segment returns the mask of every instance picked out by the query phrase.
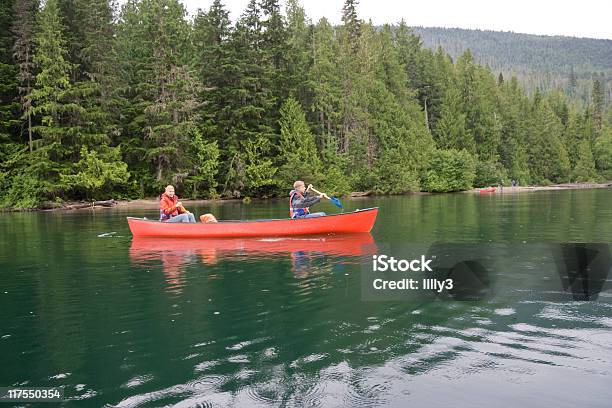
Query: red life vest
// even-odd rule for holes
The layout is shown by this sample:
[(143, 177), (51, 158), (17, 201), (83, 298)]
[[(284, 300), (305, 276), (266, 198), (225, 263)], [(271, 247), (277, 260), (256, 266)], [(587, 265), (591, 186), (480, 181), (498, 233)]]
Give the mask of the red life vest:
[(303, 194), (298, 191), (295, 191), (294, 193), (290, 195), (289, 209), (290, 213), (290, 218), (297, 218), (302, 217), (309, 213), (309, 209), (308, 207), (302, 208), (294, 208), (293, 205), (293, 199), (295, 195), (300, 195), (298, 196), (303, 197)]
[[(160, 199), (160, 221), (164, 222), (179, 214), (180, 213), (178, 208), (174, 208), (178, 200), (178, 196), (174, 195), (171, 199), (168, 195), (164, 193)], [(175, 209), (170, 212), (173, 208)]]

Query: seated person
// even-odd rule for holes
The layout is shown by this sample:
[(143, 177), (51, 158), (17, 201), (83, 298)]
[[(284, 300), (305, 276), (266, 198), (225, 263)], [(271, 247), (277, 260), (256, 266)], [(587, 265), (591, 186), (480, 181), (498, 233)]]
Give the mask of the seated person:
[(309, 207), (318, 203), (323, 196), (324, 195), (314, 196), (316, 195), (310, 196), (307, 191), (304, 182), (298, 180), (293, 184), (294, 189), (290, 193), (290, 216), (292, 219), (297, 218), (309, 218), (325, 216), (326, 214), (323, 212), (310, 213)]
[(196, 221), (194, 215), (185, 209), (180, 201), (178, 201), (178, 196), (175, 195), (175, 191), (173, 185), (168, 185), (165, 189), (165, 191), (162, 195), (160, 201), (160, 221), (164, 222), (179, 223), (195, 223)]

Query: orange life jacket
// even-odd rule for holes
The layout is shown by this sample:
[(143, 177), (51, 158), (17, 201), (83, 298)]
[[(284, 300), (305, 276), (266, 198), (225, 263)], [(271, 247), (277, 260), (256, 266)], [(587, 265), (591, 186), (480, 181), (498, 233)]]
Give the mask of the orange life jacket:
[(178, 202), (178, 196), (174, 195), (172, 198), (165, 193), (161, 195), (160, 204), (160, 221), (164, 222), (170, 219), (175, 216), (179, 215), (179, 209), (176, 205)]

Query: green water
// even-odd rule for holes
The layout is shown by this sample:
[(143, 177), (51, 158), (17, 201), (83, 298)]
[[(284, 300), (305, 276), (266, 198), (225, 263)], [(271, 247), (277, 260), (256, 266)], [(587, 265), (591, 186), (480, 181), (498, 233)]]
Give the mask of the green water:
[[(337, 242), (333, 237), (304, 240), (249, 240), (242, 242), (133, 243), (121, 208), (74, 212), (4, 214), (0, 219), (0, 386), (65, 386), (66, 406), (102, 407), (213, 406), (310, 406), (545, 407), (609, 407), (612, 390), (612, 274), (591, 301), (577, 301), (564, 291), (544, 246), (560, 242), (612, 243), (612, 189), (496, 195), (465, 194), (372, 198), (346, 201), (347, 210), (380, 206), (379, 218), (371, 235)], [(419, 297), (391, 302), (361, 301), (362, 243), (376, 246), (426, 244), (436, 241), (509, 245), (519, 262), (494, 272), (497, 295), (473, 301)], [(285, 217), (287, 210), (285, 201), (247, 204), (231, 203), (191, 209), (196, 213), (211, 212), (224, 219)], [(128, 215), (156, 217), (155, 211), (133, 210)], [(336, 211), (327, 203), (316, 210)]]

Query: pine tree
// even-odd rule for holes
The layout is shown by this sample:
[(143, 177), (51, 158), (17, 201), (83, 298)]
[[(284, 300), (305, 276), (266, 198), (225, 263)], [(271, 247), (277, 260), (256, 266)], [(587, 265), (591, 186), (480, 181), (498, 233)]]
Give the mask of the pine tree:
[(584, 140), (579, 143), (578, 148), (578, 160), (572, 172), (572, 179), (577, 182), (581, 182), (592, 181), (595, 179), (596, 175), (595, 165), (589, 142), (586, 140)]
[(398, 50), (401, 60), (407, 74), (410, 88), (414, 90), (420, 106), (424, 112), (428, 129), (433, 131), (440, 116), (444, 97), (447, 87), (455, 78), (454, 68), (447, 54), (439, 47), (435, 54), (428, 49), (423, 49), (420, 38), (414, 35), (403, 19), (395, 31)]
[(37, 17), (38, 30), (34, 38), (35, 50), (33, 61), (38, 71), (31, 91), (26, 97), (30, 104), (26, 114), (36, 118), (37, 125), (33, 127), (33, 133), (38, 135), (38, 139), (33, 141), (34, 149), (32, 154), (22, 158), (13, 168), (14, 176), (4, 199), (5, 204), (18, 208), (34, 207), (44, 200), (61, 194), (66, 187), (60, 183), (61, 175), (69, 172), (70, 167), (66, 160), (74, 145), (72, 137), (78, 131), (70, 125), (70, 118), (75, 108), (66, 100), (71, 88), (69, 77), (72, 66), (66, 59), (67, 54), (57, 0), (47, 0)]
[(29, 96), (31, 103), (31, 113), (40, 118), (40, 124), (33, 129), (40, 136), (42, 144), (49, 152), (51, 161), (60, 162), (72, 144), (71, 136), (77, 133), (72, 125), (71, 118), (74, 108), (68, 101), (68, 97), (72, 88), (70, 80), (70, 74), (74, 67), (67, 59), (68, 54), (63, 34), (64, 28), (61, 22), (57, 0), (47, 0), (38, 16), (38, 22), (39, 29), (35, 37), (35, 44), (36, 50), (33, 60), (39, 71), (36, 77), (34, 86)]
[(312, 102), (311, 84), (309, 80), (308, 74), (311, 64), (310, 52), (312, 41), (312, 34), (311, 25), (302, 6), (300, 5), (298, 0), (289, 0), (286, 5), (287, 23), (287, 76), (286, 85), (288, 94), (294, 97), (305, 106), (309, 106)]
[(405, 68), (410, 85), (411, 88), (417, 90), (421, 87), (419, 60), (422, 44), (420, 38), (412, 33), (412, 31), (402, 19), (395, 30), (395, 42), (398, 48), (398, 53), (401, 59), (401, 62)]
[(593, 154), (596, 167), (599, 173), (603, 176), (605, 180), (612, 180), (612, 128), (608, 127), (604, 127), (600, 136), (596, 140), (593, 147)]
[(231, 39), (232, 52), (235, 63), (235, 73), (228, 87), (229, 99), (227, 108), (230, 115), (230, 126), (227, 136), (230, 142), (228, 152), (230, 158), (222, 193), (237, 196), (245, 193), (249, 195), (268, 195), (275, 188), (273, 176), (275, 171), (269, 158), (273, 156), (273, 143), (277, 138), (274, 132), (277, 125), (273, 116), (276, 99), (270, 84), (271, 79), (266, 67), (266, 54), (262, 48), (262, 30), (261, 11), (256, 1), (251, 0), (245, 11), (237, 23)]
[(181, 185), (183, 181), (189, 174), (189, 170), (184, 170), (187, 160), (186, 156), (188, 152), (191, 141), (199, 136), (199, 130), (197, 126), (199, 105), (197, 95), (200, 85), (186, 66), (172, 66), (164, 76), (156, 77), (160, 82), (157, 98), (145, 108), (144, 113), (149, 125), (144, 128), (145, 138), (146, 157), (154, 166), (158, 189), (170, 183)]
[(342, 20), (346, 34), (346, 42), (353, 53), (357, 51), (357, 46), (359, 43), (361, 25), (361, 21), (359, 20), (356, 8), (359, 3), (359, 0), (345, 0), (342, 10)]
[(584, 136), (582, 132), (583, 126), (583, 118), (577, 111), (570, 111), (568, 115), (567, 123), (563, 132), (563, 140), (565, 148), (568, 153), (571, 169), (576, 166), (579, 159), (578, 154), (578, 147), (581, 141), (584, 140)]
[(39, 4), (38, 0), (23, 0), (15, 3), (15, 20), (11, 28), (11, 30), (15, 38), (15, 43), (13, 49), (13, 54), (19, 69), (17, 76), (19, 83), (19, 97), (20, 109), (23, 114), (22, 119), (26, 121), (27, 131), (27, 137), (30, 153), (33, 149), (32, 140), (32, 129), (31, 100), (27, 97), (31, 93), (35, 78), (35, 68), (33, 60), (34, 48), (34, 31)]
[(308, 180), (309, 183), (317, 184), (322, 180), (321, 167), (321, 163), (315, 141), (314, 135), (312, 134), (306, 121), (305, 115), (298, 101), (292, 98), (288, 98), (282, 106), (280, 113), (281, 117), (280, 122), (280, 141), (278, 161), (279, 170), (278, 177), (281, 183), (280, 190), (287, 191), (295, 180)]
[[(81, 43), (72, 45), (74, 53), (73, 70), (79, 73), (72, 73), (72, 88), (67, 96), (72, 105), (80, 107), (72, 118), (73, 125), (78, 127), (79, 139), (76, 143), (82, 147), (72, 155), (81, 157), (79, 163), (87, 163), (94, 158), (101, 168), (105, 167), (122, 169), (123, 179), (112, 171), (106, 172), (107, 178), (91, 175), (77, 166), (63, 178), (77, 194), (93, 197), (101, 194), (101, 189), (108, 187), (108, 183), (120, 184), (128, 178), (125, 164), (121, 161), (118, 149), (109, 147), (111, 143), (111, 134), (117, 133), (118, 127), (116, 121), (119, 113), (116, 107), (116, 89), (118, 82), (115, 67), (117, 63), (114, 45), (114, 30), (112, 8), (107, 0), (93, 0), (86, 3), (78, 1), (74, 2), (73, 16), (78, 17), (79, 31), (72, 34), (81, 39)], [(83, 182), (88, 178), (97, 182)], [(98, 174), (106, 174), (100, 170)]]
[(446, 93), (442, 107), (441, 116), (437, 123), (434, 134), (437, 146), (441, 149), (455, 149), (460, 150), (464, 149), (473, 154), (477, 153), (474, 139), (471, 133), (466, 127), (466, 116), (462, 109), (463, 104), (459, 91), (454, 87), (449, 87)]
[(288, 51), (287, 42), (287, 31), (283, 17), (280, 12), (279, 0), (261, 0), (262, 19), (261, 48), (266, 68), (265, 76), (269, 77), (267, 80), (271, 85), (274, 90), (273, 94), (276, 100), (276, 108), (274, 111), (278, 112), (283, 100), (287, 97), (286, 90), (289, 86), (288, 81), (287, 55)]
[(337, 51), (337, 45), (334, 40), (334, 29), (325, 18), (322, 18), (314, 28), (311, 52), (313, 61), (309, 75), (312, 84), (313, 98), (312, 108), (316, 125), (317, 133), (321, 135), (328, 135), (337, 141), (331, 144), (340, 146), (342, 125), (341, 110), (343, 100), (341, 71), (335, 61)]
[(13, 128), (16, 124), (16, 116), (18, 105), (14, 100), (17, 94), (18, 84), (16, 80), (17, 67), (12, 55), (13, 39), (9, 30), (15, 18), (13, 7), (13, 1), (4, 1), (0, 6), (0, 143), (9, 140), (9, 136)]
[(527, 140), (529, 152), (529, 161), (531, 177), (538, 183), (559, 182), (563, 182), (567, 181), (570, 171), (570, 164), (566, 149), (560, 138), (562, 131), (562, 126), (559, 119), (554, 113), (546, 101), (542, 101), (535, 99), (533, 105), (533, 114), (531, 120), (529, 134)]
[(129, 0), (122, 6), (116, 30), (117, 73), (119, 81), (117, 88), (119, 101), (118, 106), (120, 113), (119, 130), (113, 137), (114, 142), (120, 146), (123, 157), (137, 183), (132, 186), (133, 194), (143, 197), (147, 194), (153, 194), (153, 186), (155, 182), (155, 172), (151, 170), (151, 163), (145, 157), (146, 153), (144, 131), (148, 123), (144, 111), (151, 103), (155, 91), (154, 84), (151, 78), (151, 61), (153, 57), (153, 39), (149, 32), (153, 30), (150, 19), (146, 17), (146, 8), (152, 4), (141, 0)]
[(232, 143), (227, 136), (231, 126), (231, 113), (228, 109), (232, 79), (238, 75), (236, 63), (230, 42), (232, 30), (229, 14), (220, 0), (215, 0), (207, 12), (200, 11), (194, 18), (192, 36), (194, 45), (195, 57), (194, 63), (203, 86), (203, 91), (200, 96), (203, 103), (202, 108), (202, 124), (206, 133), (211, 135), (221, 149), (222, 159), (229, 162), (229, 158), (225, 154), (229, 151)]
[(146, 28), (146, 33), (152, 37), (150, 45), (144, 49), (150, 53), (145, 56), (143, 67), (144, 81), (148, 86), (142, 88), (139, 95), (143, 102), (143, 112), (146, 123), (143, 128), (144, 147), (146, 152), (145, 157), (153, 166), (155, 173), (155, 185), (158, 189), (171, 182), (180, 186), (188, 175), (187, 171), (182, 170), (191, 141), (197, 136), (199, 131), (197, 125), (200, 104), (198, 96), (202, 87), (187, 64), (189, 27), (184, 19), (186, 12), (182, 4), (175, 0), (147, 0), (142, 2), (141, 10), (143, 23)]
[(570, 96), (575, 96), (577, 87), (577, 80), (573, 64), (571, 67), (570, 65), (570, 70), (568, 82), (568, 88)]
[(470, 51), (468, 50), (457, 60), (458, 84), (466, 117), (466, 125), (473, 135), (477, 153), (480, 160), (497, 162), (497, 153), (499, 145), (501, 128), (500, 117), (495, 108), (495, 100), (497, 88), (495, 81), (490, 71), (475, 65)]
[(418, 191), (420, 186), (419, 177), (427, 160), (434, 148), (434, 144), (424, 122), (422, 113), (416, 101), (400, 103), (390, 90), (386, 89), (382, 83), (378, 83), (377, 87), (370, 91), (371, 96), (369, 109), (371, 110), (372, 136), (376, 141), (375, 159), (369, 170), (376, 177), (372, 185), (356, 185), (365, 189), (369, 189), (382, 193), (398, 194), (413, 191)]
[(342, 125), (341, 148), (342, 153), (348, 153), (351, 139), (363, 137), (364, 129), (361, 129), (359, 116), (361, 114), (359, 106), (358, 85), (360, 73), (364, 70), (364, 66), (359, 66), (360, 58), (364, 55), (359, 55), (361, 45), (364, 41), (361, 37), (361, 22), (358, 18), (356, 11), (356, 6), (358, 2), (354, 0), (345, 0), (342, 12), (342, 20), (343, 24), (340, 28), (339, 37), (340, 41), (339, 52), (339, 64), (342, 82), (342, 115), (343, 121)]
[[(68, 55), (63, 36), (63, 29), (56, 0), (47, 0), (39, 16), (38, 22), (40, 30), (35, 37), (36, 50), (33, 61), (39, 69), (34, 86), (29, 96), (32, 102), (31, 114), (40, 118), (40, 125), (34, 127), (34, 132), (41, 136), (37, 151), (36, 174), (41, 174), (47, 184), (41, 187), (41, 196), (60, 195), (78, 197), (94, 197), (105, 188), (123, 184), (128, 176), (126, 166), (119, 160), (118, 151), (107, 147), (108, 137), (101, 122), (96, 122), (97, 112), (89, 109), (87, 99), (88, 95), (70, 81), (70, 74), (76, 67), (66, 59)], [(113, 169), (104, 172), (102, 168)], [(90, 168), (94, 163), (99, 167)]]
[[(61, 22), (63, 39), (67, 53), (66, 58), (76, 64), (80, 64), (80, 52), (83, 41), (83, 32), (84, 26), (82, 16), (84, 0), (57, 0)], [(73, 77), (72, 80), (75, 81), (79, 79)], [(76, 70), (74, 74), (80, 74)]]
[(82, 48), (80, 49), (81, 65), (79, 69), (84, 75), (83, 82), (91, 82), (83, 86), (85, 89), (89, 88), (92, 95), (93, 103), (109, 115), (102, 120), (109, 122), (114, 121), (113, 116), (117, 114), (113, 101), (116, 96), (116, 89), (119, 81), (116, 68), (118, 64), (115, 41), (116, 31), (113, 21), (114, 19), (112, 6), (108, 0), (90, 0), (82, 12), (84, 26)]
[(383, 91), (384, 86), (376, 77), (377, 70), (379, 69), (376, 52), (376, 33), (371, 24), (362, 24), (360, 28), (360, 35), (355, 54), (352, 53), (350, 44), (345, 43), (349, 38), (345, 35), (339, 35), (341, 52), (340, 63), (343, 70), (343, 101), (341, 113), (343, 121), (342, 128), (342, 153), (347, 155), (348, 163), (347, 170), (351, 176), (351, 184), (356, 188), (362, 190), (372, 189), (376, 183), (376, 174), (372, 171), (376, 162), (381, 141), (375, 135), (372, 111), (373, 101)]
[(512, 77), (509, 81), (505, 81), (500, 90), (499, 101), (499, 109), (501, 120), (501, 125), (500, 144), (498, 150), (501, 164), (507, 169), (509, 178), (517, 181), (521, 184), (528, 184), (530, 180), (526, 148), (526, 128), (525, 123), (529, 121), (528, 115), (532, 112), (526, 96), (521, 88), (520, 88), (516, 77)]
[(596, 135), (599, 135), (601, 132), (603, 124), (604, 100), (604, 96), (602, 84), (600, 80), (594, 78), (593, 82), (592, 99), (592, 104), (593, 118), (595, 129)]
[(408, 89), (408, 80), (406, 72), (402, 65), (398, 51), (394, 43), (393, 33), (390, 26), (385, 24), (379, 32), (377, 36), (378, 43), (375, 48), (378, 52), (375, 57), (378, 61), (377, 66), (378, 68), (377, 77), (385, 84), (386, 88), (392, 92), (400, 103), (407, 103), (413, 99), (413, 95)]

